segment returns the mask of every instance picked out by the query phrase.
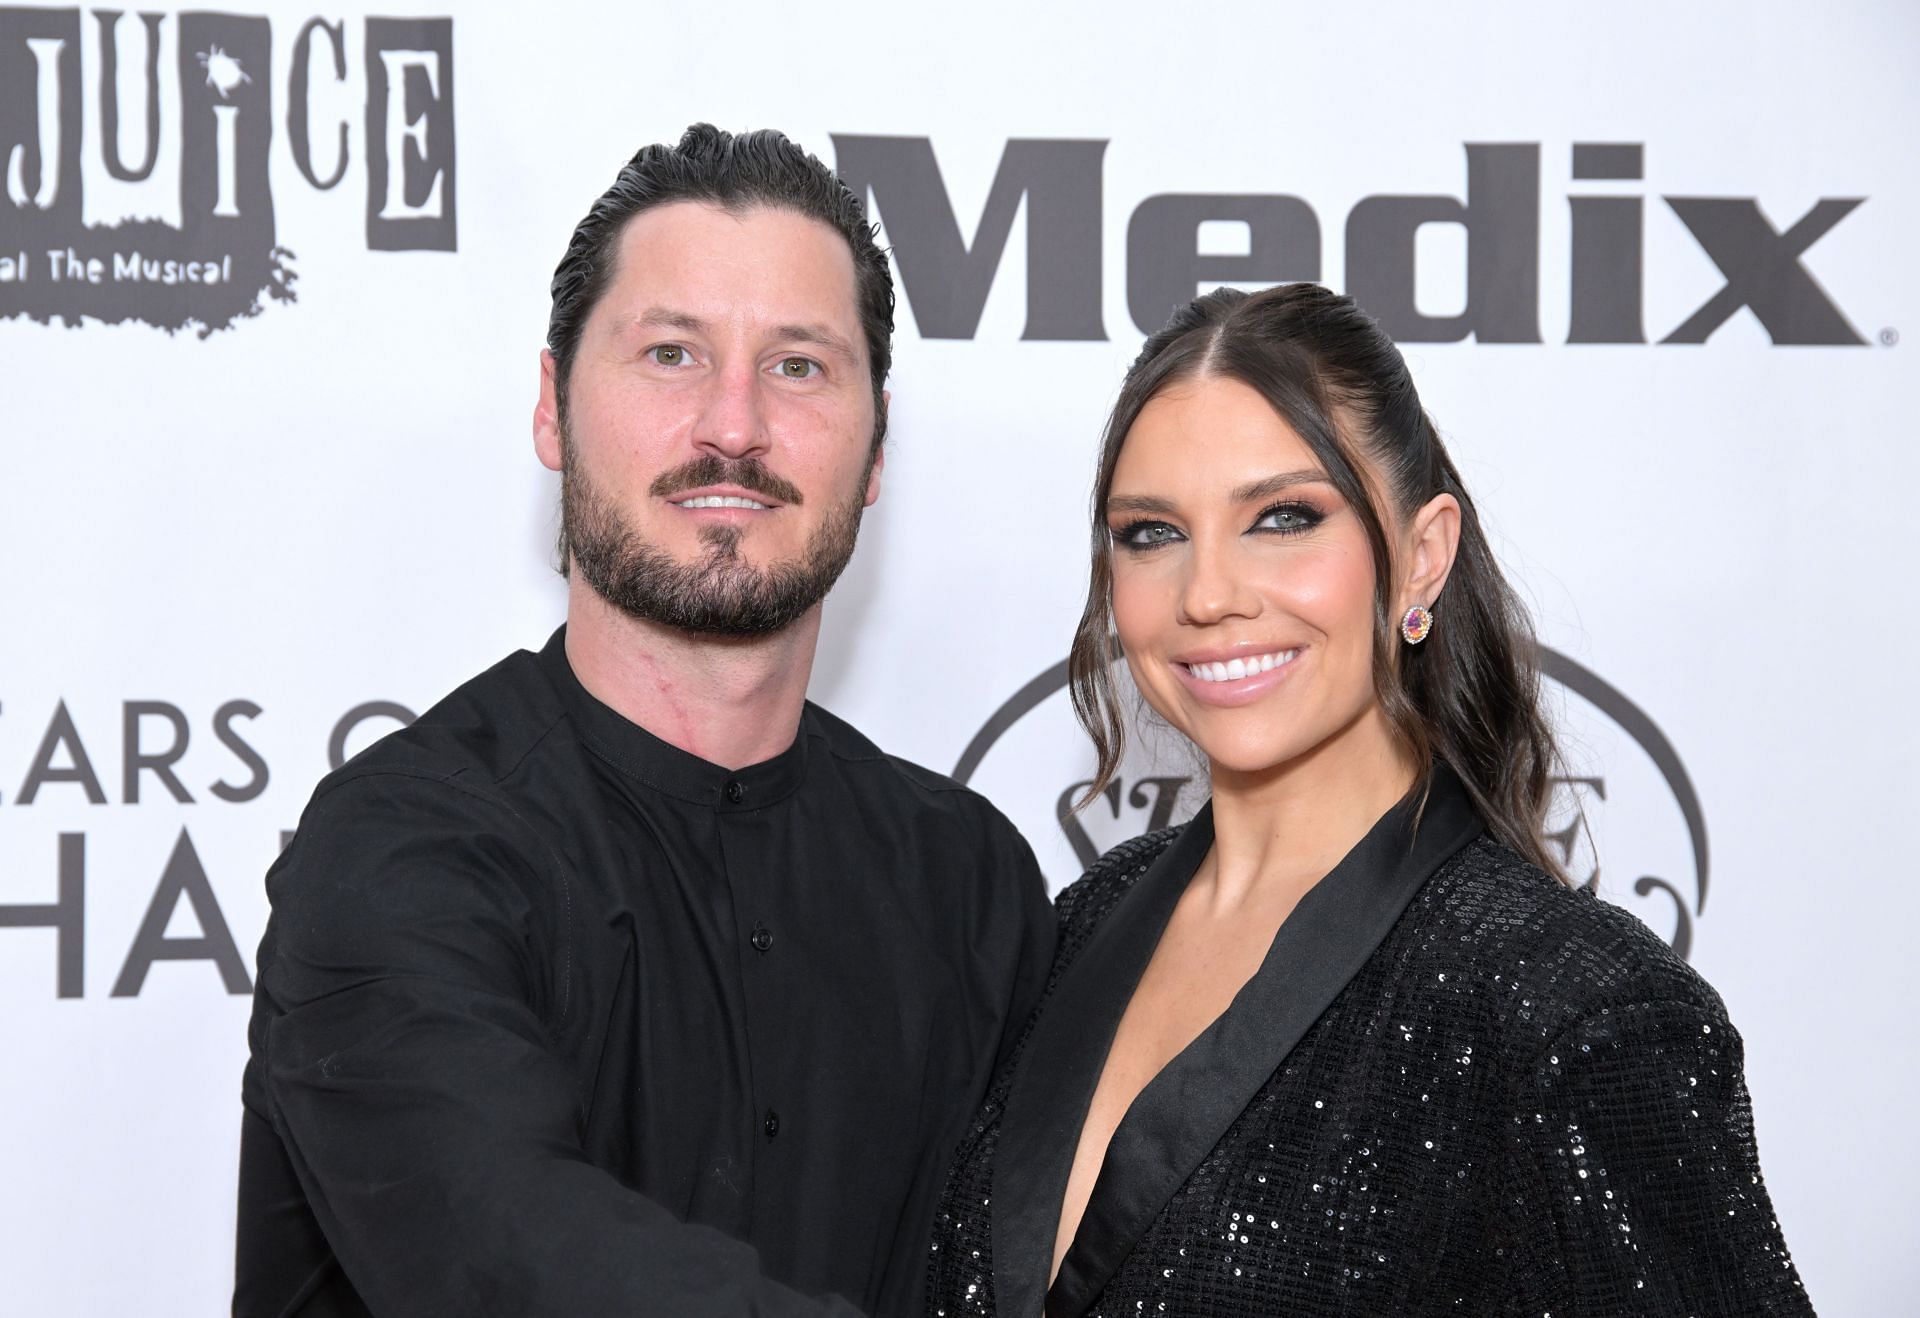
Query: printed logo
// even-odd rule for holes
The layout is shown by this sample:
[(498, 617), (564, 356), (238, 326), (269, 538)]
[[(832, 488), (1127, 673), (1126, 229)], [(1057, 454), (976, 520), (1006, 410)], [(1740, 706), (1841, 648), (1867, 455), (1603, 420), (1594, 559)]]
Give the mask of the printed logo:
[[(836, 168), (856, 193), (872, 200), (897, 264), (901, 288), (923, 338), (974, 338), (1015, 219), (1025, 205), (1027, 256), (1025, 340), (1105, 340), (1103, 264), (1105, 139), (1013, 139), (1004, 149), (972, 242), (966, 241), (928, 137), (835, 134)], [(1808, 250), (1862, 204), (1863, 198), (1821, 198), (1792, 223), (1777, 229), (1752, 196), (1662, 195), (1656, 209), (1643, 194), (1645, 143), (1571, 143), (1567, 280), (1570, 344), (1646, 344), (1647, 236), (1654, 224), (1683, 233), (1720, 272), (1721, 286), (1657, 340), (1663, 344), (1701, 344), (1745, 308), (1777, 345), (1861, 346), (1865, 341), (1803, 262)], [(1345, 290), (1401, 342), (1541, 343), (1542, 144), (1468, 143), (1462, 196), (1381, 193), (1361, 198), (1344, 217)], [(1126, 224), (1126, 310), (1139, 332), (1150, 335), (1197, 293), (1220, 284), (1263, 286), (1292, 281), (1336, 282), (1322, 260), (1322, 214), (1302, 196), (1267, 193), (1162, 193), (1137, 201)], [(1465, 232), (1464, 307), (1438, 315), (1420, 305), (1417, 256), (1419, 232), (1437, 224)]]
[[(101, 979), (89, 972), (88, 949), (110, 955), (112, 998), (140, 997), (159, 962), (191, 963), (161, 976), (240, 996), (253, 990), (247, 961), (225, 915), (213, 877), (225, 877), (228, 891), (257, 892), (261, 875), (294, 833), (261, 818), (273, 776), (269, 759), (294, 761), (296, 781), (311, 782), (322, 769), (314, 760), (323, 745), (325, 771), (416, 715), (400, 703), (378, 699), (353, 706), (332, 723), (330, 731), (290, 739), (252, 699), (224, 701), (202, 721), (174, 702), (137, 699), (75, 713), (60, 699), (48, 715), (23, 772), (0, 798), (5, 814), (25, 814), (0, 835), (10, 841), (0, 865), (0, 986), (67, 999), (99, 994)], [(261, 827), (250, 831), (231, 816), (210, 829), (205, 812), (235, 807)], [(129, 934), (121, 921), (141, 901), (145, 912)], [(113, 806), (129, 807), (108, 823), (91, 812)], [(102, 733), (117, 717), (117, 736)]]
[[(83, 69), (81, 10), (0, 7), (0, 160), (4, 160), (5, 196), (0, 202), (0, 316), (79, 325), (85, 316), (109, 323), (137, 321), (170, 331), (196, 326), (202, 338), (261, 312), (269, 302), (295, 302), (293, 253), (278, 240), (270, 173), (276, 113), (272, 26), (266, 17), (211, 12), (141, 13), (137, 29), (114, 10), (94, 10), (99, 67)], [(309, 120), (317, 81), (347, 82), (349, 38), (345, 22), (313, 18), (296, 36), (285, 82), (286, 147), (304, 180), (324, 192), (342, 184), (356, 152), (365, 160), (367, 248), (385, 251), (456, 251), (455, 140), (451, 19), (366, 19), (357, 38), (364, 60), (364, 137), (355, 145), (351, 124), (341, 121), (333, 144)], [(177, 209), (178, 223), (129, 214), (111, 222), (91, 222), (85, 182), (89, 169), (139, 189), (146, 211)], [(142, 66), (139, 133), (122, 132), (122, 58)], [(163, 114), (161, 53), (172, 42), (179, 103)], [(160, 196), (169, 181), (155, 177), (164, 142), (178, 149), (177, 197)], [(82, 114), (89, 94), (98, 99), (97, 135)], [(121, 153), (127, 139), (143, 144), (137, 164)], [(83, 141), (98, 140), (98, 161), (83, 159)], [(331, 149), (327, 175), (316, 169), (316, 156)]]
[[(1567, 771), (1557, 780), (1546, 836), (1575, 882), (1636, 913), (1686, 957), (1708, 894), (1707, 827), (1698, 795), (1675, 747), (1650, 717), (1623, 693), (1577, 662), (1543, 646), (1539, 660)], [(1067, 664), (1064, 660), (1035, 677), (996, 710), (963, 751), (950, 776), (990, 796), (1029, 839), (1054, 892), (1073, 880), (1108, 848), (1128, 838), (1186, 821), (1206, 796), (1206, 766), (1194, 747), (1151, 715), (1132, 721), (1126, 758), (1118, 778), (1077, 815), (1071, 807), (1091, 782), (1092, 754), (1067, 700)], [(1140, 707), (1122, 661), (1115, 674), (1125, 703)]]

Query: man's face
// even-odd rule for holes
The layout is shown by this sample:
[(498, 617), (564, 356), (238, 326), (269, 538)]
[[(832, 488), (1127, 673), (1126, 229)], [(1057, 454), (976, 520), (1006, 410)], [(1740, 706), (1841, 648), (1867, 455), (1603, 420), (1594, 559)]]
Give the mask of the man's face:
[(566, 416), (559, 417), (552, 361), (545, 354), (535, 442), (544, 463), (563, 472), (563, 521), (573, 567), (603, 598), (633, 616), (699, 632), (744, 636), (779, 631), (822, 599), (851, 555), (862, 509), (878, 498), (879, 462), (870, 458), (876, 421), (866, 346), (858, 314), (853, 258), (844, 238), (821, 222), (779, 209), (756, 208), (736, 215), (699, 202), (675, 202), (641, 212), (621, 235), (614, 278), (587, 318), (571, 368)]

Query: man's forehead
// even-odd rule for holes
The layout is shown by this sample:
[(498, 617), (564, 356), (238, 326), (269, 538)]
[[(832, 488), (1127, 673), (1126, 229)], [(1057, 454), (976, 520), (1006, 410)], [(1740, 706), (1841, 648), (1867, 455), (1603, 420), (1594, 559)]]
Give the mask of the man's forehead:
[(626, 318), (658, 305), (692, 315), (712, 315), (721, 307), (746, 302), (772, 318), (797, 323), (858, 321), (856, 280), (852, 252), (845, 237), (823, 221), (786, 209), (764, 205), (730, 209), (703, 201), (676, 201), (649, 208), (629, 220), (620, 237), (609, 290), (624, 294)]

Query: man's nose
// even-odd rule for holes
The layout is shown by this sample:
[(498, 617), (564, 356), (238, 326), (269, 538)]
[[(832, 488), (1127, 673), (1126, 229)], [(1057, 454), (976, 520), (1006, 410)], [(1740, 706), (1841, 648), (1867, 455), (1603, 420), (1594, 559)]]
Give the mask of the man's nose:
[(693, 442), (702, 450), (731, 459), (763, 455), (770, 446), (766, 425), (764, 387), (759, 371), (750, 363), (728, 363), (716, 371), (705, 395)]

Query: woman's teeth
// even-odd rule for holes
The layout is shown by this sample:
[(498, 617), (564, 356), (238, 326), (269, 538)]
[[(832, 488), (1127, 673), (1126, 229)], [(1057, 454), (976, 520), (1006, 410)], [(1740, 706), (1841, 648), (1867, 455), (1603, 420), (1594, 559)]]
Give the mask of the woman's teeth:
[(1226, 661), (1183, 665), (1194, 677), (1207, 682), (1221, 682), (1238, 680), (1272, 670), (1293, 660), (1297, 654), (1297, 648)]
[(678, 502), (678, 506), (689, 509), (722, 508), (734, 508), (760, 510), (767, 510), (767, 505), (743, 497), (733, 496), (702, 496)]

